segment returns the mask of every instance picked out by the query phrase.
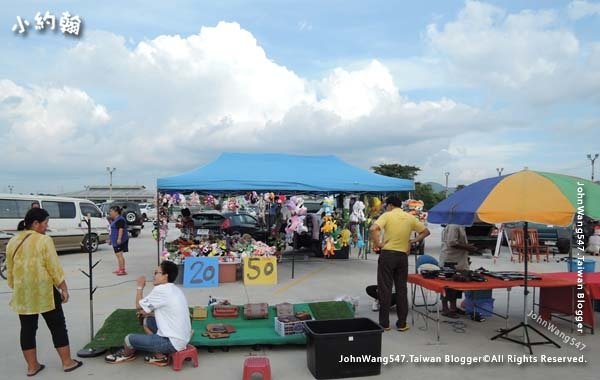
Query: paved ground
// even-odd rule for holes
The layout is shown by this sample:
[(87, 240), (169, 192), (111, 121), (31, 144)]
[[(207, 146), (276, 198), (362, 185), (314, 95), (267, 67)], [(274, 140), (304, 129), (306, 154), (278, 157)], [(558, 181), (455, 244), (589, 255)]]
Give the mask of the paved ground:
[[(291, 280), (291, 262), (287, 261), (279, 266), (279, 285), (246, 288), (240, 283), (226, 284), (214, 290), (185, 289), (190, 305), (205, 305), (209, 295), (228, 298), (234, 303), (259, 302), (278, 303), (283, 301), (298, 302), (329, 300), (342, 295), (359, 296), (361, 301), (356, 315), (377, 319), (376, 313), (370, 311), (370, 298), (363, 292), (366, 286), (375, 282), (376, 258), (373, 254), (368, 260), (357, 260), (355, 253), (349, 261), (306, 259), (300, 256), (297, 262), (295, 279)], [(535, 356), (539, 359), (542, 354), (554, 357), (584, 355), (588, 363), (584, 365), (562, 364), (477, 364), (470, 366), (455, 364), (422, 364), (416, 363), (390, 364), (382, 368), (381, 379), (431, 379), (437, 377), (448, 379), (474, 379), (526, 377), (530, 380), (539, 379), (598, 379), (600, 371), (600, 340), (597, 334), (580, 336), (570, 332), (568, 323), (558, 322), (560, 329), (588, 346), (583, 352), (563, 344), (561, 349), (543, 346), (535, 349)], [(195, 379), (200, 378), (241, 379), (243, 357), (254, 352), (248, 347), (235, 348), (228, 352), (200, 350), (200, 366), (196, 370), (187, 365), (179, 374), (168, 369), (144, 365), (142, 360), (120, 365), (108, 365), (100, 358), (85, 360), (85, 366), (72, 374), (63, 374), (46, 327), (41, 321), (38, 339), (40, 361), (48, 366), (39, 376), (47, 379), (95, 377), (104, 379), (116, 376), (151, 379), (163, 378), (167, 374), (176, 378)], [(464, 319), (465, 333), (454, 332), (452, 326), (442, 323), (441, 332), (441, 344), (436, 344), (433, 324), (425, 331), (423, 319), (416, 319), (413, 328), (407, 333), (387, 332), (383, 335), (383, 354), (438, 356), (450, 355), (469, 356), (496, 354), (520, 358), (527, 353), (523, 347), (504, 341), (490, 341), (496, 330), (506, 325), (503, 319), (489, 318), (485, 323), (479, 323)], [(132, 239), (128, 259), (128, 276), (116, 277), (111, 273), (116, 264), (109, 246), (102, 246), (93, 258), (103, 260), (96, 268), (96, 284), (101, 287), (96, 293), (94, 314), (97, 328), (115, 308), (133, 308), (136, 277), (143, 274), (150, 278), (156, 262), (155, 242), (150, 238), (149, 224), (139, 239)], [(89, 341), (89, 317), (87, 279), (78, 271), (87, 267), (87, 256), (79, 252), (60, 255), (71, 291), (71, 300), (65, 307), (72, 348), (75, 352)], [(3, 280), (0, 284), (0, 302), (4, 305), (0, 312), (0, 323), (3, 327), (4, 337), (0, 344), (0, 366), (3, 379), (23, 378), (26, 369), (19, 349), (18, 318), (7, 306), (11, 294)], [(278, 347), (264, 351), (270, 357), (274, 379), (312, 379), (306, 364), (306, 350), (302, 347)], [(511, 263), (505, 251), (494, 265), (490, 257), (474, 257), (472, 267), (482, 266), (498, 270), (518, 270), (520, 265)], [(521, 289), (514, 289), (511, 296), (510, 326), (521, 321), (523, 309), (523, 297)], [(565, 263), (553, 263), (532, 264), (532, 270), (541, 272), (564, 271)], [(433, 235), (428, 239), (427, 252), (437, 257), (439, 250), (439, 229), (433, 228)], [(506, 291), (495, 291), (496, 310), (506, 310)]]

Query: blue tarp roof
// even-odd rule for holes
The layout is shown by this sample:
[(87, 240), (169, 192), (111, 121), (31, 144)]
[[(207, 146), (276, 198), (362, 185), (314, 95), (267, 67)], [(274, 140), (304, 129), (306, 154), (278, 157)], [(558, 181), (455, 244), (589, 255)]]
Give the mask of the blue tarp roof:
[(394, 178), (379, 175), (350, 165), (334, 156), (305, 156), (282, 154), (258, 154), (224, 153), (212, 162), (186, 173), (157, 179), (157, 188), (162, 191), (202, 191), (219, 192), (242, 191), (263, 191), (328, 193), (339, 192), (372, 192), (383, 193), (414, 190), (414, 181)]

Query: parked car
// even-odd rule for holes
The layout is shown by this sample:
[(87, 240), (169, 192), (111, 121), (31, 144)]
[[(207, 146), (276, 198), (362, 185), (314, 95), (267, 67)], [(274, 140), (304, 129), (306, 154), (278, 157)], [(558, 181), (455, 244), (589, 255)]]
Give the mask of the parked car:
[[(571, 241), (570, 242), (571, 227), (559, 227), (533, 223), (529, 223), (529, 229), (538, 229), (540, 244), (556, 248), (560, 254), (565, 254), (569, 252)], [(481, 250), (487, 249), (494, 251), (496, 246), (498, 230), (494, 225), (486, 223), (474, 223), (473, 225), (465, 228), (469, 243), (473, 244)], [(523, 228), (523, 223), (507, 223), (503, 227), (509, 230), (515, 228)], [(507, 245), (506, 237), (502, 236), (502, 244)]]
[(108, 217), (110, 208), (113, 206), (118, 206), (123, 209), (122, 214), (125, 219), (127, 223), (127, 227), (131, 237), (135, 238), (139, 236), (144, 226), (143, 223), (144, 221), (141, 210), (138, 204), (134, 202), (128, 201), (114, 201), (102, 204), (101, 207), (102, 212), (105, 217)]
[(8, 278), (7, 277), (6, 272), (6, 247), (8, 242), (14, 235), (10, 233), (8, 233), (4, 231), (0, 231), (0, 276), (4, 279)]
[(475, 223), (471, 226), (464, 227), (467, 237), (469, 243), (475, 245), (478, 249), (480, 251), (487, 249), (493, 252), (495, 249), (497, 243), (498, 233), (499, 232), (495, 225), (486, 223)]
[(242, 212), (238, 213), (229, 212), (205, 211), (204, 212), (196, 213), (192, 215), (196, 229), (199, 234), (220, 234), (224, 233), (230, 235), (237, 233), (242, 234), (250, 234), (256, 240), (265, 242), (267, 238), (268, 234), (267, 230), (261, 226), (257, 219), (253, 216), (247, 213)]
[(157, 211), (155, 205), (151, 203), (140, 203), (139, 205), (142, 217), (144, 221), (152, 221), (156, 220), (157, 216)]
[[(89, 243), (93, 251), (97, 251), (99, 244), (106, 243), (108, 236), (108, 223), (102, 216), (101, 211), (90, 201), (83, 199), (49, 196), (0, 194), (0, 230), (10, 234), (16, 232), (18, 223), (24, 219), (26, 213), (31, 207), (32, 202), (37, 202), (51, 215), (47, 235), (51, 236), (58, 251), (81, 249), (86, 250)], [(83, 220), (89, 214), (92, 230), (89, 237), (87, 225)], [(0, 251), (5, 245), (4, 238), (0, 238)]]

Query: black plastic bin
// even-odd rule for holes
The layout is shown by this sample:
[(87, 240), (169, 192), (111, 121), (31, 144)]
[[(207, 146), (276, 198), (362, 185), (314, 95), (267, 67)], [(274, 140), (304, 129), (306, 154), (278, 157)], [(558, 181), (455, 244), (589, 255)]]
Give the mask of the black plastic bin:
[(342, 249), (336, 250), (335, 249), (335, 254), (332, 256), (326, 257), (329, 259), (349, 259), (350, 249), (349, 245), (345, 247), (340, 248)]
[[(307, 365), (310, 371), (316, 379), (330, 379), (365, 376), (379, 375), (381, 371), (381, 363), (376, 361), (363, 362), (359, 361), (366, 355), (377, 360), (381, 356), (382, 326), (367, 318), (354, 318), (349, 319), (305, 321), (307, 341)], [(345, 360), (341, 361), (343, 356)]]

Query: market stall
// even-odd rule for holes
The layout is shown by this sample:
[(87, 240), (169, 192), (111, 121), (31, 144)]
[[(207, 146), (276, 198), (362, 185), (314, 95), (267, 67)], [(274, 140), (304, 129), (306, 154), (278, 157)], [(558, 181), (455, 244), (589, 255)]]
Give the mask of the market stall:
[[(283, 213), (286, 240), (295, 233), (301, 233), (305, 227), (306, 210), (303, 206), (303, 198), (296, 195), (312, 195), (327, 196), (323, 211), (329, 219), (316, 226), (323, 235), (323, 251), (327, 256), (349, 247), (351, 240), (355, 245), (366, 240), (363, 236), (359, 239), (345, 225), (350, 225), (350, 218), (355, 225), (365, 222), (364, 214), (360, 208), (365, 208), (364, 202), (355, 202), (359, 207), (350, 215), (349, 211), (346, 216), (347, 221), (343, 227), (338, 225), (329, 207), (333, 208), (333, 195), (356, 194), (380, 194), (415, 190), (413, 181), (382, 176), (350, 165), (334, 156), (304, 156), (281, 154), (253, 154), (225, 153), (213, 162), (188, 172), (173, 176), (157, 179), (157, 199), (162, 199), (161, 193), (179, 198), (186, 193), (200, 194), (204, 197), (221, 198), (221, 206), (236, 212), (241, 208), (240, 197), (245, 198), (253, 205), (253, 199), (262, 213), (271, 216), (270, 210), (274, 206)], [(258, 251), (268, 256), (280, 250), (282, 242), (275, 238), (272, 244), (275, 250), (259, 249)], [(165, 254), (158, 243), (157, 248), (158, 261)], [(240, 259), (252, 253), (233, 250), (239, 254), (236, 258)], [(167, 234), (161, 231), (158, 240)], [(188, 250), (196, 255), (199, 249)], [(225, 254), (231, 256), (232, 250)], [(199, 245), (194, 242), (189, 245)]]

